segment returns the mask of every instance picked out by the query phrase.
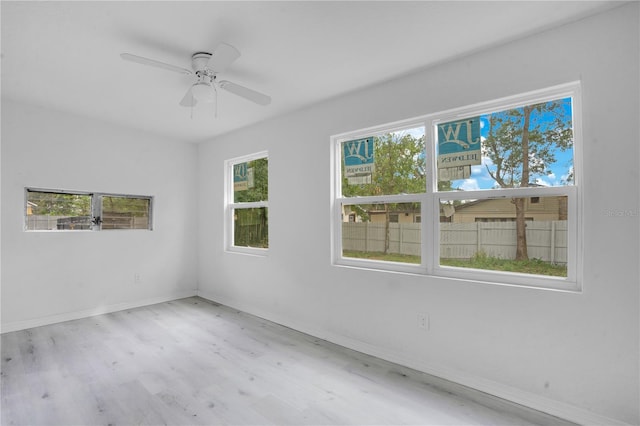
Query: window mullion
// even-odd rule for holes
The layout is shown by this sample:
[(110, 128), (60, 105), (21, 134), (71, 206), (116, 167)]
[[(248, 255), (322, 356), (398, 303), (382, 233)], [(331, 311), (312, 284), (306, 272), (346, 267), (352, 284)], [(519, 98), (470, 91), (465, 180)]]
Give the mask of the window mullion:
[(91, 195), (91, 209), (92, 219), (91, 217), (92, 225), (92, 230), (98, 231), (102, 229), (102, 220), (103, 216), (102, 211), (102, 195), (95, 193)]
[(232, 209), (248, 209), (253, 208), (268, 207), (268, 202), (266, 201), (259, 201), (257, 202), (250, 202), (234, 203), (230, 203), (229, 206)]
[(399, 195), (387, 195), (373, 196), (351, 197), (338, 198), (336, 202), (340, 205), (374, 204), (399, 203), (422, 202), (425, 194), (401, 194)]

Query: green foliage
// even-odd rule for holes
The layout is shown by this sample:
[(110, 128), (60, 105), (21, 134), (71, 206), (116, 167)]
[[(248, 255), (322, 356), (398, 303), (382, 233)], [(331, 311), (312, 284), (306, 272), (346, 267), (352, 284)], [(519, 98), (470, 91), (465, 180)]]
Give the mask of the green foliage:
[[(566, 265), (555, 265), (539, 259), (535, 259), (520, 261), (490, 257), (485, 251), (480, 251), (470, 259), (440, 259), (440, 265), (447, 266), (509, 272), (533, 274), (538, 275), (566, 277), (567, 273)], [(343, 256), (345, 257), (405, 263), (420, 264), (421, 260), (420, 256), (397, 254), (385, 254), (381, 252), (372, 252), (344, 251)]]
[(396, 262), (416, 264), (420, 264), (421, 260), (420, 256), (411, 255), (394, 253), (371, 252), (349, 251), (344, 250), (343, 255), (345, 257), (356, 258), (385, 261), (392, 262)]
[(234, 190), (234, 202), (238, 203), (245, 202), (268, 201), (268, 158), (260, 158), (247, 163), (247, 170), (252, 169), (253, 177), (253, 185), (245, 190)]
[(31, 214), (36, 215), (63, 216), (77, 217), (80, 216), (91, 216), (91, 195), (66, 194), (62, 193), (36, 192), (29, 191), (27, 198), (28, 204), (31, 210)]
[(533, 274), (538, 275), (566, 277), (567, 273), (566, 265), (555, 265), (539, 259), (520, 260), (502, 259), (491, 257), (481, 251), (468, 260), (460, 259), (441, 259), (441, 264), (445, 266), (449, 266), (478, 269), (509, 272)]

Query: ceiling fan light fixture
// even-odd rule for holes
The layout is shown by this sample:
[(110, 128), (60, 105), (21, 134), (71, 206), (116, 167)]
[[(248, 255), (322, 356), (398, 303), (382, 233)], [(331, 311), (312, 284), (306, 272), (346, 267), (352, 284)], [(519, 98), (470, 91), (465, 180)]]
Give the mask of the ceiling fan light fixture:
[(198, 82), (193, 85), (191, 90), (193, 96), (198, 102), (211, 103), (215, 101), (216, 95), (215, 89), (212, 84), (205, 82)]

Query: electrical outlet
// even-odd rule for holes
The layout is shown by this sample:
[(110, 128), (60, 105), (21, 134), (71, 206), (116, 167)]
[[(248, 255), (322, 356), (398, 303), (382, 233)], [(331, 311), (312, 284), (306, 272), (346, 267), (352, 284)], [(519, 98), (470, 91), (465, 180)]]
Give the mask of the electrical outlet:
[(139, 273), (135, 273), (134, 276), (134, 283), (141, 283), (142, 281), (141, 274)]
[(429, 330), (429, 318), (428, 314), (422, 313), (418, 313), (417, 316), (418, 327), (421, 329), (425, 330)]

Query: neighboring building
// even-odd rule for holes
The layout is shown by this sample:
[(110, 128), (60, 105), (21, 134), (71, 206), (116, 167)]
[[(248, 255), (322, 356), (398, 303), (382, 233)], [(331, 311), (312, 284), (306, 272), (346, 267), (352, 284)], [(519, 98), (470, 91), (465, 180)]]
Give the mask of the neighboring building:
[[(441, 208), (440, 222), (464, 223), (469, 222), (501, 222), (516, 221), (515, 205), (510, 198), (501, 198), (466, 202), (456, 205)], [(526, 200), (525, 219), (531, 221), (550, 221), (567, 219), (567, 198), (563, 196), (557, 197), (531, 197)], [(421, 223), (421, 212), (415, 209), (395, 209), (389, 212), (390, 223)], [(387, 214), (385, 205), (378, 205), (366, 211), (372, 223), (383, 223)], [(362, 217), (346, 206), (343, 213), (343, 222), (363, 222)]]
[[(389, 219), (391, 223), (421, 223), (421, 215), (419, 210), (415, 209), (394, 209), (389, 212)], [(373, 205), (372, 208), (366, 211), (371, 223), (384, 223), (386, 215), (386, 205)], [(363, 218), (354, 211), (349, 206), (345, 206), (343, 209), (343, 222), (364, 222)]]
[[(453, 207), (453, 211), (446, 212), (444, 220), (441, 215), (441, 222), (451, 222), (455, 223), (472, 222), (502, 222), (515, 221), (516, 217), (516, 212), (515, 205), (511, 198), (502, 198), (468, 202)], [(567, 198), (563, 196), (556, 197), (532, 197), (525, 200), (525, 219), (531, 221), (542, 221), (567, 220)]]

